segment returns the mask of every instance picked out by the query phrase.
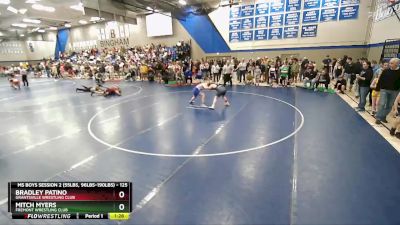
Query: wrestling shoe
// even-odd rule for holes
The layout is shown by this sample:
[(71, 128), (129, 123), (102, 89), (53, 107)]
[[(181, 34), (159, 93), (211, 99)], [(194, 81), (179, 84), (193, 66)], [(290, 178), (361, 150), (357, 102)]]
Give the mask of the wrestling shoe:
[(203, 104), (199, 105), (202, 107), (209, 107), (207, 105)]
[(190, 101), (189, 104), (192, 105), (194, 104), (194, 101)]

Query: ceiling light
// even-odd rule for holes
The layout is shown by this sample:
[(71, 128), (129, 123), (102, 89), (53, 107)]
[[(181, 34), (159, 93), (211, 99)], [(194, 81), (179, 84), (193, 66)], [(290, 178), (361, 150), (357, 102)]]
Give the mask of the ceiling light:
[(148, 6), (147, 6), (146, 9), (152, 11), (154, 10), (150, 7)]
[(20, 34), (20, 37), (24, 37), (25, 35), (24, 34)]
[(47, 29), (51, 30), (57, 30), (57, 27), (52, 27), (52, 26)]
[(46, 32), (45, 31), (44, 29), (40, 29), (38, 30), (37, 31), (37, 32), (42, 33)]
[(28, 23), (40, 24), (41, 22), (42, 21), (35, 19), (31, 19), (25, 18), (24, 17), (23, 22)]
[(8, 5), (7, 10), (12, 12), (16, 14), (18, 13), (18, 10), (15, 8), (11, 6), (9, 6)]
[(100, 17), (91, 17), (90, 21), (96, 21), (100, 20)]
[(188, 3), (184, 0), (179, 0), (179, 4), (184, 5), (186, 5)]
[(27, 26), (27, 24), (18, 23), (14, 23), (13, 25), (12, 23), (12, 26), (17, 27), (26, 28)]
[(87, 23), (87, 21), (85, 20), (79, 20), (78, 22), (83, 25), (86, 25)]
[(21, 9), (18, 10), (20, 14), (25, 14), (27, 11), (27, 9), (23, 9), (25, 8)]
[(68, 28), (72, 27), (71, 26), (71, 24), (65, 24), (64, 26)]
[(159, 11), (160, 13), (160, 11), (156, 9), (157, 10), (153, 10), (158, 13)]
[(38, 3), (36, 2), (41, 0), (27, 0), (26, 0), (25, 3), (30, 4), (35, 4)]
[(6, 5), (10, 4), (10, 0), (0, 0), (0, 4), (2, 4)]
[(78, 11), (82, 11), (83, 13), (84, 9), (82, 2), (78, 3), (80, 4), (70, 6), (70, 8)]
[(40, 4), (34, 4), (33, 3), (32, 8), (36, 10), (50, 12), (54, 12), (55, 10), (55, 8), (54, 7), (44, 6)]

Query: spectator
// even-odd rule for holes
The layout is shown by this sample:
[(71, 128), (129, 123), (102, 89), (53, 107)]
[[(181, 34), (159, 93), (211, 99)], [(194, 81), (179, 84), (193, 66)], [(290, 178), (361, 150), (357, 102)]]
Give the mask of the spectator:
[(310, 66), (304, 73), (304, 77), (303, 81), (304, 87), (307, 87), (307, 84), (310, 84), (310, 88), (313, 89), (316, 81), (315, 78), (317, 77), (317, 73), (313, 70), (312, 69)]
[(363, 68), (360, 73), (356, 75), (357, 82), (359, 86), (360, 99), (357, 109), (356, 107), (356, 111), (362, 112), (365, 111), (366, 99), (368, 94), (370, 90), (371, 81), (373, 77), (373, 71), (371, 66), (371, 62), (367, 61), (362, 63)]
[(329, 55), (327, 55), (325, 59), (323, 59), (322, 63), (323, 61), (323, 69), (328, 69), (329, 70), (330, 65), (332, 61)]
[(344, 92), (346, 89), (346, 79), (344, 79), (344, 75), (339, 75), (337, 78), (336, 84), (335, 85), (335, 89), (337, 93), (345, 94), (344, 93)]
[(238, 66), (239, 76), (239, 82), (242, 83), (242, 78), (244, 83), (245, 79), (246, 73), (247, 62), (246, 64), (244, 59), (243, 58), (241, 62), (240, 62)]
[(320, 83), (324, 84), (325, 88), (324, 92), (325, 91), (326, 92), (328, 91), (329, 83), (330, 83), (329, 68), (325, 68), (325, 70), (324, 68), (321, 74), (320, 73), (319, 79), (317, 79), (315, 83), (315, 87), (314, 91), (315, 91), (319, 90), (317, 89)]
[(383, 62), (381, 67), (376, 71), (377, 75), (376, 77), (374, 73), (374, 77), (373, 80), (371, 83), (372, 95), (371, 93), (372, 101), (372, 115), (375, 115), (377, 110), (377, 108), (378, 100), (380, 96), (380, 92), (377, 90), (376, 89), (379, 78), (382, 73), (382, 71), (388, 69), (388, 67), (389, 67), (387, 62)]
[(389, 69), (383, 71), (379, 78), (376, 90), (380, 92), (380, 100), (379, 98), (378, 108), (376, 116), (376, 124), (381, 124), (381, 122), (387, 122), (386, 119), (387, 114), (389, 113), (397, 95), (398, 95), (400, 87), (400, 76), (399, 63), (400, 59), (396, 58), (392, 58), (389, 62)]
[(354, 83), (355, 77), (355, 67), (352, 61), (352, 59), (351, 57), (347, 57), (346, 63), (344, 67), (344, 77), (349, 85), (349, 90), (351, 90)]

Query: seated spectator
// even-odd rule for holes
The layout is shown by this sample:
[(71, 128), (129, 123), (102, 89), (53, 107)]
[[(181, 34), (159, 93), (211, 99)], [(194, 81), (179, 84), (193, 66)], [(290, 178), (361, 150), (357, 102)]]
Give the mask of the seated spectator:
[(310, 88), (314, 88), (314, 85), (316, 81), (317, 73), (311, 68), (313, 67), (307, 67), (306, 71), (303, 74), (303, 81), (304, 87), (307, 87), (307, 84), (310, 84)]
[(323, 91), (327, 92), (328, 90), (329, 84), (330, 82), (329, 69), (325, 68), (321, 74), (320, 73), (319, 79), (317, 79), (315, 83), (315, 87), (314, 91), (315, 91), (319, 90), (317, 89), (320, 83), (324, 84), (325, 88), (325, 90)]
[(334, 87), (335, 87), (336, 92), (343, 94), (346, 89), (346, 85), (347, 83), (345, 78), (344, 80), (344, 75), (341, 75), (337, 77), (337, 80)]

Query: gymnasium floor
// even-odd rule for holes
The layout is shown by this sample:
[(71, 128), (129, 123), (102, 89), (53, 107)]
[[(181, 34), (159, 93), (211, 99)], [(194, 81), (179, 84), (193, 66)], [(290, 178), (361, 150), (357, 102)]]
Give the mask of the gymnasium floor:
[[(175, 88), (144, 82), (122, 83), (123, 97), (92, 97), (86, 93), (76, 94), (75, 88), (90, 81), (68, 80), (57, 81), (44, 79), (31, 81), (31, 87), (15, 91), (11, 89), (4, 78), (0, 82), (0, 224), (117, 224), (111, 221), (12, 221), (7, 211), (7, 181), (133, 181), (135, 208), (130, 220), (121, 224), (400, 224), (400, 157), (397, 151), (346, 103), (335, 94), (317, 93), (299, 88), (234, 87), (227, 92), (232, 106), (226, 109), (220, 103), (215, 110), (188, 108), (188, 101), (191, 95), (191, 87)], [(214, 92), (207, 92), (207, 102), (209, 105)]]

